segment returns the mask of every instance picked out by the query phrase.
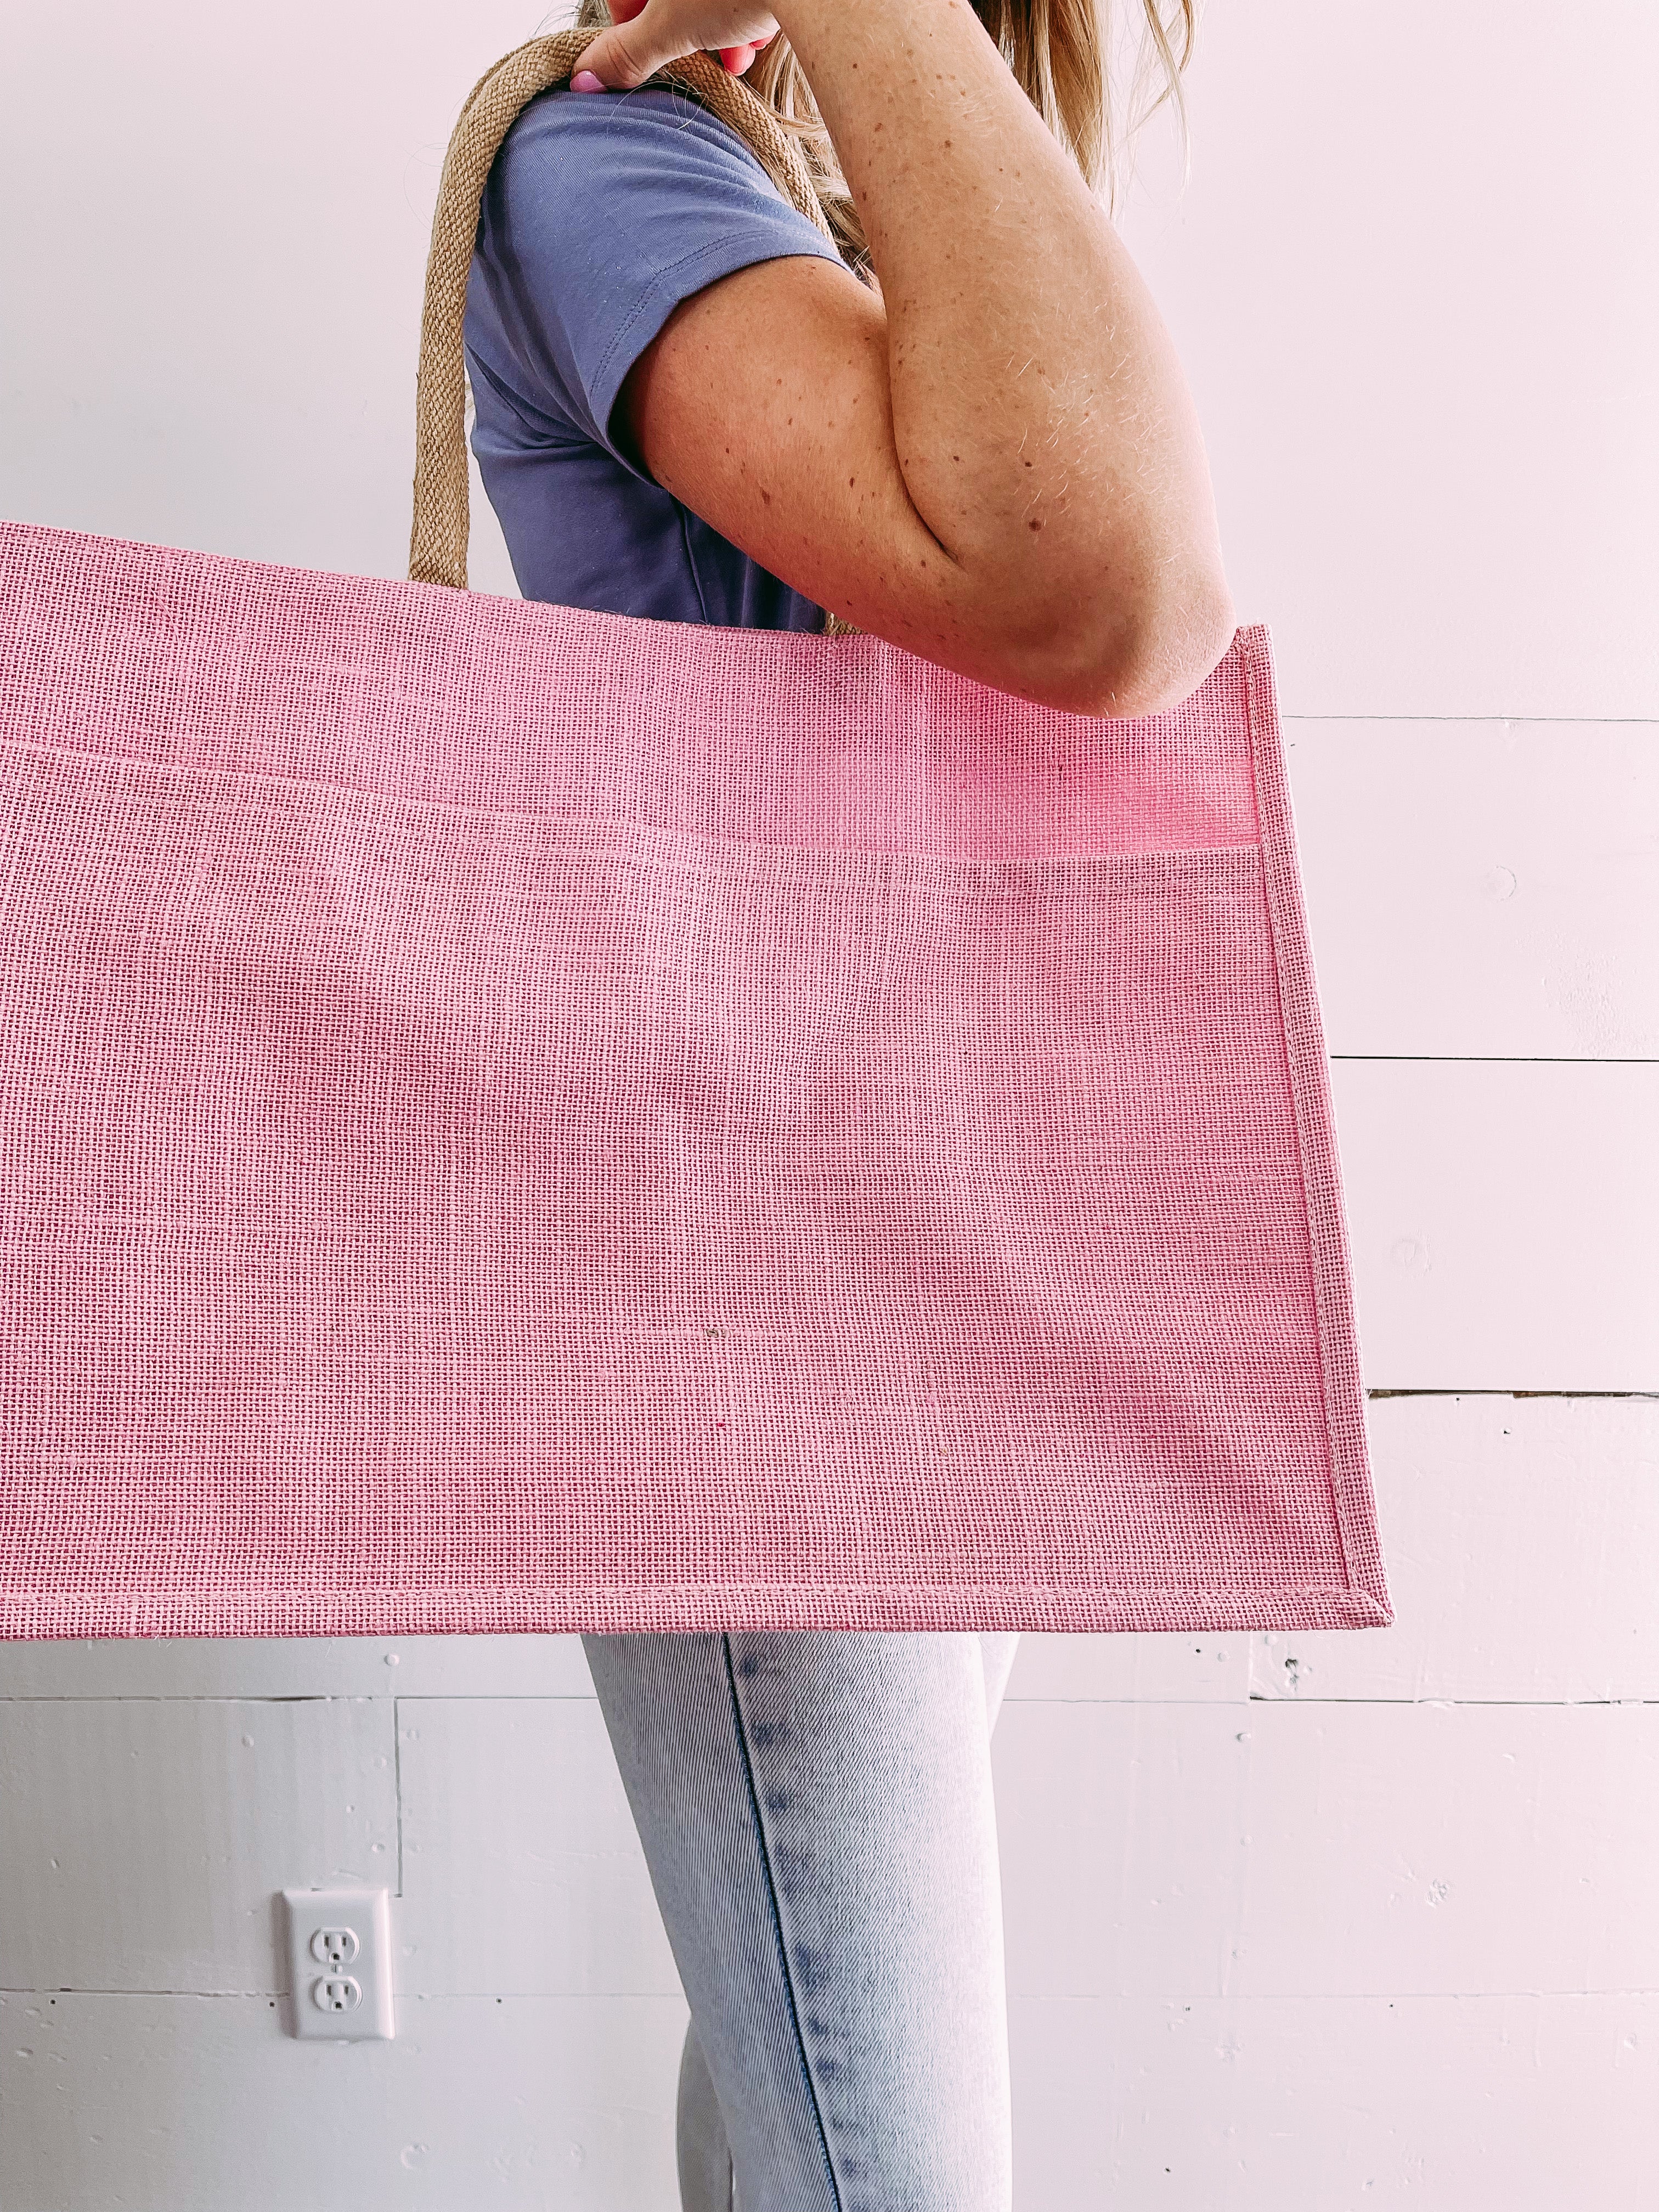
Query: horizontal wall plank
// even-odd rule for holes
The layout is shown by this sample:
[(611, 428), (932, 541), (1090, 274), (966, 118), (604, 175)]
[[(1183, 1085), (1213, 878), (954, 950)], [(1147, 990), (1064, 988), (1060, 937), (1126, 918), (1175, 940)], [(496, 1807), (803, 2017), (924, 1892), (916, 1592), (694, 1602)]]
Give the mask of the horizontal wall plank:
[(399, 1701), (399, 1765), (403, 1811), (404, 1889), (396, 1913), (402, 1985), (427, 1993), (675, 1993), (680, 1985), (598, 1700), (582, 1700), (469, 1699)]
[(1210, 1702), (1237, 1705), (1248, 1700), (1252, 1674), (1252, 1638), (1243, 1635), (1207, 1637), (1177, 1633), (1091, 1635), (1030, 1634), (1022, 1635), (1005, 1693), (1006, 1699), (1065, 1699), (1129, 1702)]
[(454, 1636), (397, 1638), (111, 1638), (0, 1642), (0, 1697), (185, 1698), (385, 1697), (398, 1694), (508, 1697), (592, 1696), (592, 1680), (578, 1636)]
[[(483, 2204), (523, 2212), (678, 2212), (672, 2149), (672, 2094), (685, 2007), (672, 1997), (453, 1997), (408, 2000), (392, 2044), (335, 2047), (289, 2041), (268, 1998), (0, 1994), (0, 2203), (29, 2212), (356, 2212), (392, 2203), (441, 2212)], [(1090, 2212), (1146, 2202), (1182, 2212), (1264, 2212), (1364, 2204), (1369, 2212), (1557, 2212), (1580, 2203), (1636, 2212), (1659, 2183), (1659, 1997), (1622, 1993), (1603, 1996), (1174, 1999), (1014, 1997), (1010, 2007), (1018, 2212)], [(235, 2126), (203, 2128), (203, 2112), (235, 2114)]]
[(1364, 1379), (1370, 1389), (1625, 1391), (1659, 1390), (1659, 1065), (1337, 1062), (1330, 1071), (1353, 1267)]
[(1659, 1698), (1659, 1401), (1632, 1400), (1427, 1397), (1373, 1401), (1368, 1407), (1379, 1517), (1396, 1620), (1389, 1629), (1351, 1634), (1265, 1635), (1251, 1639), (1252, 1698), (1476, 1700), (1549, 1703)]
[(1018, 2212), (1093, 2212), (1155, 2206), (1174, 2212), (1565, 2212), (1570, 2206), (1637, 2212), (1659, 2197), (1659, 1996), (1621, 1993), (1604, 1996), (1013, 1999), (1011, 2014)]
[[(1035, 1994), (1387, 1994), (1516, 1987), (1593, 1989), (1659, 1982), (1659, 1919), (1644, 1870), (1659, 1817), (1659, 1706), (1076, 1703), (1028, 1698), (1005, 1706), (994, 1742), (1012, 1985)], [(294, 1881), (374, 1878), (396, 1855), (385, 1747), (391, 1708), (361, 1703), (254, 1706), (62, 1701), (7, 1708), (0, 1981), (11, 1987), (272, 1991), (282, 1986), (272, 1896)], [(398, 1988), (413, 1994), (672, 1994), (678, 1981), (596, 1701), (406, 1700), (402, 1709), (404, 1892), (392, 1906)], [(232, 1771), (264, 1745), (264, 1785)]]
[(392, 2206), (438, 2212), (679, 2212), (673, 2148), (674, 2092), (687, 2008), (678, 1996), (400, 1999), (394, 2040), (338, 2045), (286, 2038), (273, 2000), (258, 1997), (0, 1995), (0, 2202), (11, 2212), (373, 2212)]
[(1659, 724), (1297, 720), (1283, 726), (1304, 885), (1328, 1050), (1337, 1056), (1659, 1059)]
[(1659, 1988), (1659, 1905), (1651, 1871), (1659, 1841), (1659, 1707), (1442, 1707), (1389, 1705), (1123, 1705), (1029, 1703), (1006, 1707), (994, 1741), (1011, 1989), (1026, 1996), (1383, 1996)]
[(271, 1992), (282, 1987), (277, 1892), (288, 1886), (397, 1883), (396, 1784), (390, 1701), (314, 1700), (294, 1702), (15, 1700), (0, 1708), (0, 1988)]

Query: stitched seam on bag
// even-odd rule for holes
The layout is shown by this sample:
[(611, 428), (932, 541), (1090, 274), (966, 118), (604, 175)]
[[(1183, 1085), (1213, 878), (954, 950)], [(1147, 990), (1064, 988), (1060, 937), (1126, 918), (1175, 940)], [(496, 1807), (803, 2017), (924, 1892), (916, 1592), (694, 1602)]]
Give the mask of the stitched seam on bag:
[(807, 2088), (834, 2199), (835, 2212), (842, 2212), (842, 2194), (827, 2139), (818, 2097), (806, 2052), (773, 1872), (735, 1678), (729, 1633), (721, 1633), (721, 1642), (736, 1730), (783, 1975), (783, 1979), (802, 2075)]
[(1304, 1102), (1297, 1078), (1285, 986), (1285, 953), (1274, 877), (1282, 825), (1276, 817), (1270, 831), (1262, 802), (1258, 675), (1254, 645), (1248, 645), (1243, 657), (1243, 689), (1251, 751), (1252, 786), (1255, 809), (1263, 896), (1273, 945), (1282, 1053), (1297, 1142), (1321, 1388), (1331, 1513), (1348, 1589), (1364, 1589), (1357, 1578), (1339, 1459), (1337, 1431), (1333, 1412), (1328, 1317), (1309, 1170), (1309, 1144)]
[[(504, 1584), (481, 1592), (477, 1583), (360, 1585), (348, 1593), (347, 1604), (379, 1601), (411, 1606), (453, 1601), (489, 1611), (516, 1601), (611, 1600), (638, 1595), (705, 1596), (724, 1602), (749, 1595), (796, 1596), (803, 1586), (795, 1583), (691, 1583), (675, 1581), (585, 1584)], [(223, 1616), (274, 1603), (323, 1611), (322, 1593), (278, 1584), (240, 1589), (206, 1600), (185, 1591), (125, 1594), (112, 1599), (97, 1591), (68, 1589), (43, 1592), (0, 1590), (0, 1618), (25, 1607), (55, 1613), (79, 1612), (91, 1605), (126, 1613), (212, 1611)], [(811, 1585), (814, 1595), (878, 1601), (893, 1598), (997, 1599), (1054, 1603), (1098, 1599), (1097, 1584), (879, 1583)], [(1195, 1604), (1257, 1603), (1262, 1597), (1339, 1601), (1372, 1597), (1373, 1592), (1349, 1583), (1282, 1583), (1267, 1585), (1155, 1585), (1115, 1596), (1114, 1617), (1172, 1597)]]

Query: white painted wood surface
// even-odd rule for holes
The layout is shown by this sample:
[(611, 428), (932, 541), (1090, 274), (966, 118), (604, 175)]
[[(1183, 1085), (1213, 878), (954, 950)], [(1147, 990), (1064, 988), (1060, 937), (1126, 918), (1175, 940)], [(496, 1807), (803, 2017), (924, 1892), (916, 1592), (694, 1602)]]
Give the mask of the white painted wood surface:
[(1659, 1385), (1659, 1061), (1649, 1062), (1334, 1061), (1331, 1079), (1353, 1265), (1363, 1370), (1370, 1389), (1636, 1391)]
[(1262, 1635), (1251, 1641), (1249, 1692), (1252, 1698), (1449, 1701), (1528, 1706), (1659, 1700), (1659, 1401), (1492, 1398), (1373, 1400), (1368, 1412), (1396, 1623), (1379, 1635)]
[(1659, 1999), (1620, 1996), (1177, 1999), (1011, 1999), (1018, 2202), (1053, 2212), (1132, 2212), (1166, 2203), (1233, 2212), (1365, 2212), (1373, 2205), (1432, 2206), (1436, 2212), (1561, 2212), (1581, 2206), (1636, 2212), (1650, 2204), (1659, 2152)]
[(1659, 1060), (1659, 917), (1654, 891), (1659, 861), (1659, 729), (1655, 724), (1308, 719), (1286, 714), (1283, 728), (1328, 1048), (1335, 1058)]
[(0, 1985), (28, 1989), (233, 1991), (272, 1987), (280, 1937), (275, 1893), (283, 1887), (343, 1881), (396, 1885), (398, 1817), (392, 1713), (384, 1701), (117, 1700), (9, 1700), (0, 1706)]
[(391, 2205), (457, 2212), (520, 2205), (544, 2212), (622, 2212), (677, 2205), (672, 2138), (673, 2087), (687, 2010), (674, 1996), (403, 1997), (395, 2040), (342, 2046), (301, 2042), (283, 2035), (276, 1999), (264, 1996), (70, 1994), (0, 1995), (4, 2054), (6, 2212), (127, 2212), (128, 2207), (212, 2207), (212, 2212), (351, 2212)]
[[(1659, 1843), (1659, 1402), (1471, 1396), (1374, 1400), (1370, 1412), (1400, 1623), (1375, 1636), (1027, 1638), (995, 1739), (1024, 2205), (1092, 2207), (1170, 2171), (1176, 2204), (1263, 2207), (1310, 2200), (1468, 2203), (1478, 2174), (1506, 2175), (1504, 2204), (1556, 2205), (1571, 2142), (1592, 2143), (1605, 2203), (1637, 2208), (1659, 2156), (1659, 1917), (1650, 1875)], [(635, 1837), (574, 1638), (26, 1644), (0, 1648), (1, 1978), (12, 1986), (0, 2049), (8, 2204), (259, 2206), (459, 2201), (486, 2185), (507, 2203), (672, 2208), (672, 2057), (684, 2006)], [(377, 2059), (343, 2051), (341, 2072), (301, 2075), (270, 2005), (281, 1983), (270, 1893), (285, 1881), (359, 1876), (388, 1858), (403, 1869), (393, 1914), (401, 2039)], [(325, 2175), (289, 2159), (314, 2095), (351, 2142)], [(240, 2124), (199, 2138), (192, 2100), (222, 2082)], [(344, 2068), (376, 2067), (365, 2123)]]
[[(1026, 1638), (995, 1743), (1007, 1911), (1019, 2212), (1646, 2212), (1659, 2195), (1659, 149), (1649, 118), (1659, 15), (1622, 0), (1580, 39), (1541, 6), (1249, 10), (1211, 3), (1186, 84), (1194, 145), (1185, 198), (1172, 138), (1154, 125), (1122, 229), (1168, 319), (1203, 419), (1240, 618), (1271, 625), (1346, 1187), (1367, 1385), (1370, 1443), (1397, 1624), (1365, 1635)], [(684, 2006), (576, 1639), (486, 1638), (0, 1645), (0, 2205), (8, 2212), (367, 2212), (396, 2206), (674, 2212), (672, 2098)], [(443, 140), (478, 70), (540, 25), (496, 0), (465, 10), (296, 0), (279, 27), (185, 0), (143, 16), (93, 0), (76, 10), (14, 8), (0, 95), (0, 274), (10, 313), (0, 512), (121, 535), (378, 574), (401, 572), (420, 273)], [(389, 1871), (399, 2039), (335, 2050), (281, 2035), (274, 1894), (283, 1885)], [(475, 475), (474, 582), (514, 588)]]
[[(1114, 2212), (1120, 2204), (1291, 2209), (1421, 2203), (1458, 2212), (1560, 2212), (1580, 2204), (1644, 2212), (1659, 2153), (1659, 1997), (1524, 1996), (1010, 1999), (1018, 2201), (1048, 2212)], [(422, 1997), (408, 2003), (396, 2042), (338, 2051), (283, 2039), (269, 1997), (0, 1996), (0, 2024), (13, 2082), (7, 2126), (8, 2208), (210, 2205), (234, 2212), (353, 2212), (385, 2203), (438, 2212), (520, 2205), (556, 2212), (622, 2212), (674, 2204), (671, 2086), (686, 2013), (678, 1996)], [(234, 2114), (234, 2124), (204, 2126), (204, 2113)]]
[(1203, 10), (1198, 57), (1185, 80), (1193, 130), (1191, 177), (1183, 198), (1176, 140), (1155, 125), (1121, 228), (1176, 340), (1204, 425), (1230, 580), (1242, 617), (1270, 622), (1288, 702), (1308, 714), (1652, 720), (1659, 678), (1659, 426), (1654, 363), (1659, 356), (1659, 156), (1649, 93), (1659, 65), (1659, 15), (1646, 0), (1609, 0), (1589, 37), (1542, 0), (1328, 6), (1305, 0), (1255, 7), (1212, 3)]
[(1010, 1708), (994, 1747), (1004, 1857), (1010, 1988), (1024, 1996), (1293, 1996), (1604, 1991), (1659, 1986), (1659, 1912), (1648, 1875), (1659, 1849), (1659, 1715), (1650, 1705), (1592, 1706), (1259, 1704), (1248, 1707), (1030, 1703)]

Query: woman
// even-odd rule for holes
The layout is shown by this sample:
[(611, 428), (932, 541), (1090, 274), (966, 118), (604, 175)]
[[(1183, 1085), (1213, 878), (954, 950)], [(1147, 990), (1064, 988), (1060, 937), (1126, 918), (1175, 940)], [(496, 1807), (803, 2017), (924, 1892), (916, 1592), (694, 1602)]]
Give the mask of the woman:
[[(1094, 191), (1113, 144), (1096, 1), (838, 0), (582, 0), (576, 23), (605, 26), (571, 83), (531, 103), (508, 134), (484, 192), (465, 325), (480, 469), (526, 597), (661, 619), (818, 631), (827, 613), (978, 681), (1076, 713), (1146, 715), (1187, 698), (1223, 658), (1235, 629), (1201, 434), (1170, 338)], [(746, 1632), (589, 1637), (586, 1652), (691, 2010), (679, 2081), (678, 2150), (684, 2212), (1006, 2212), (1012, 2197), (1007, 2046), (989, 1737), (1013, 1655), (1013, 1636)], [(715, 50), (802, 142), (836, 246), (781, 198), (737, 134), (673, 88), (636, 88), (665, 60)], [(1154, 0), (1142, 0), (1178, 99), (1180, 83)]]

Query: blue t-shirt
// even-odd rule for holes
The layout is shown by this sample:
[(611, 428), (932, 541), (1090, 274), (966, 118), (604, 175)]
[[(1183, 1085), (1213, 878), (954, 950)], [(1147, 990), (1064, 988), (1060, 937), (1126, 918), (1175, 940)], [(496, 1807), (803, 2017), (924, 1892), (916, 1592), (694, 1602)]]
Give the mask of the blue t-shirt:
[(654, 86), (625, 94), (579, 94), (561, 87), (529, 102), (507, 133), (484, 191), (465, 319), (465, 353), (477, 408), (472, 448), (526, 598), (652, 618), (793, 630), (821, 631), (824, 610), (766, 570), (633, 465), (613, 438), (610, 415), (627, 372), (682, 300), (725, 275), (764, 259), (803, 253), (842, 261), (835, 246), (780, 193), (744, 141), (719, 118), (672, 87)]

